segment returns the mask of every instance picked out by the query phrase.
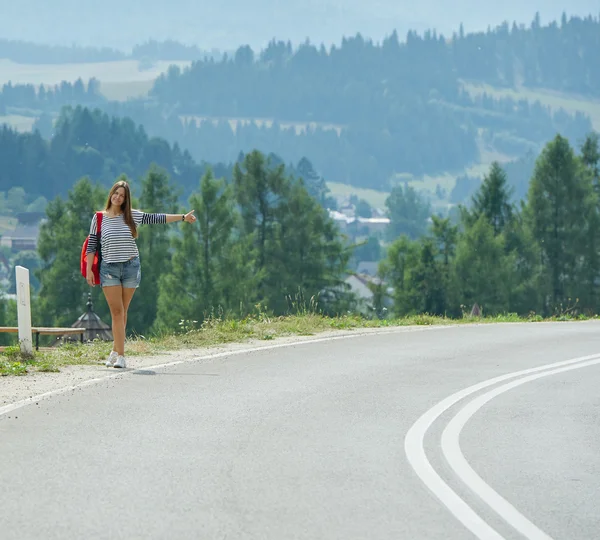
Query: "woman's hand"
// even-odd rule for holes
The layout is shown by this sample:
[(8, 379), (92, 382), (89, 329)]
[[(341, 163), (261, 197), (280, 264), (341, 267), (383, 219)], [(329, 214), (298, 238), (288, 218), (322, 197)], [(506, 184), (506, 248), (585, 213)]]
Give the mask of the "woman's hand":
[(195, 211), (196, 210), (193, 210), (186, 214), (185, 213), (184, 221), (189, 223), (193, 223), (195, 222), (197, 218), (193, 215)]
[(92, 271), (91, 270), (87, 273), (86, 280), (89, 286), (94, 287), (95, 285), (94, 275)]

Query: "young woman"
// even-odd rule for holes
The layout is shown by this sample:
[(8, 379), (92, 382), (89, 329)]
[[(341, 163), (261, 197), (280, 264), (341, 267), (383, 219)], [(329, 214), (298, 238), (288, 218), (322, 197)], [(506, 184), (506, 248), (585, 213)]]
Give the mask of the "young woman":
[[(196, 221), (193, 210), (185, 214), (153, 214), (131, 209), (130, 185), (124, 181), (117, 181), (110, 191), (102, 219), (100, 239), (97, 234), (97, 218), (95, 213), (92, 219), (87, 253), (94, 253), (99, 245), (101, 251), (100, 282), (111, 313), (113, 338), (114, 338), (113, 349), (106, 363), (106, 367), (126, 368), (124, 353), (125, 335), (128, 308), (141, 279), (141, 272), (139, 254), (135, 240), (137, 236), (137, 226), (144, 224), (161, 224), (182, 221), (192, 223)], [(87, 281), (90, 286), (96, 285), (92, 269), (93, 257), (88, 257)]]

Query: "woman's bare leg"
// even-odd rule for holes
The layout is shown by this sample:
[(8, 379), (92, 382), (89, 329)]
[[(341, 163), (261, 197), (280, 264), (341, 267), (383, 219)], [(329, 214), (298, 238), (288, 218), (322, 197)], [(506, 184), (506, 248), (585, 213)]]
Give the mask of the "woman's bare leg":
[(122, 288), (122, 299), (124, 311), (124, 325), (125, 337), (126, 335), (127, 317), (128, 309), (134, 294), (137, 288)]
[(123, 295), (121, 286), (107, 286), (102, 288), (111, 312), (113, 339), (114, 339), (113, 348), (119, 355), (124, 356), (125, 330), (125, 311), (123, 303)]

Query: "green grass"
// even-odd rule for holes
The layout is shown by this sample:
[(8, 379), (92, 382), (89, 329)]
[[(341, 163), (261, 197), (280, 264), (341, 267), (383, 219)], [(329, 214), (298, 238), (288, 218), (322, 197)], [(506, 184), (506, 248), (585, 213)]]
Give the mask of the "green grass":
[(465, 175), (473, 177), (482, 177), (489, 172), (491, 164), (496, 161), (502, 164), (515, 158), (486, 147), (480, 134), (477, 141), (479, 152), (479, 161), (459, 171), (455, 171), (434, 175), (415, 176), (407, 174), (400, 174), (395, 176), (393, 181), (398, 182), (408, 181), (408, 184), (418, 191), (425, 191), (433, 195), (436, 193), (436, 189), (438, 185), (446, 191), (448, 199), (456, 183), (456, 178)]
[(131, 98), (132, 99), (147, 96), (153, 85), (155, 79), (148, 79), (150, 80), (138, 81), (106, 82), (100, 82), (100, 93), (109, 100), (116, 101), (126, 101)]
[[(529, 317), (520, 317), (514, 313), (487, 317), (471, 317), (466, 314), (463, 318), (454, 319), (424, 314), (388, 320), (370, 320), (357, 316), (327, 317), (313, 313), (282, 317), (270, 317), (263, 313), (242, 320), (222, 319), (210, 319), (198, 328), (192, 328), (190, 324), (186, 325), (187, 330), (177, 334), (165, 334), (147, 339), (140, 337), (128, 339), (126, 349), (128, 356), (153, 355), (185, 349), (209, 348), (228, 343), (243, 343), (251, 340), (270, 341), (280, 337), (317, 335), (323, 332), (339, 330), (356, 330), (364, 328), (387, 328), (409, 326), (453, 325), (471, 323), (483, 324), (513, 322), (528, 323), (544, 321), (568, 321), (589, 319), (565, 314), (546, 319), (534, 314)], [(82, 365), (102, 365), (110, 352), (111, 344), (104, 342), (95, 342), (90, 344), (67, 344), (48, 351), (34, 353), (33, 359), (22, 357), (17, 346), (7, 347), (4, 353), (0, 354), (0, 376), (23, 376), (29, 373), (40, 372), (56, 372), (65, 366)]]
[(499, 88), (487, 84), (468, 81), (463, 81), (463, 88), (473, 96), (480, 95), (484, 93), (497, 98), (505, 97), (509, 97), (516, 100), (525, 99), (531, 102), (539, 101), (542, 105), (549, 106), (552, 110), (557, 110), (561, 108), (570, 113), (579, 111), (590, 116), (594, 129), (600, 130), (600, 99), (594, 99), (572, 94), (564, 93), (543, 89), (534, 89), (521, 87), (517, 89)]
[(79, 77), (87, 84), (90, 78), (95, 78), (101, 82), (101, 92), (111, 99), (125, 100), (130, 97), (138, 97), (147, 93), (156, 78), (162, 73), (167, 71), (170, 65), (175, 64), (182, 68), (191, 65), (190, 61), (161, 61), (154, 63), (150, 69), (140, 69), (140, 63), (134, 60), (127, 60), (110, 62), (59, 64), (19, 64), (6, 59), (0, 59), (0, 85), (10, 82), (14, 84), (27, 84), (53, 86), (58, 85), (63, 81), (75, 82)]
[[(457, 177), (465, 175), (476, 177), (482, 177), (488, 172), (493, 161), (502, 163), (512, 160), (511, 156), (500, 153), (485, 147), (481, 137), (478, 141), (480, 156), (480, 161), (462, 170), (431, 175), (418, 176), (407, 173), (398, 173), (391, 178), (391, 184), (401, 185), (405, 182), (419, 192), (425, 192), (435, 199), (438, 184), (446, 193), (446, 198), (440, 201), (442, 205), (448, 203), (450, 194), (455, 186)], [(372, 207), (385, 208), (385, 201), (389, 195), (389, 191), (380, 191), (333, 182), (326, 182), (331, 192), (330, 194), (338, 199), (354, 195), (367, 201)]]
[(328, 181), (326, 184), (330, 191), (330, 195), (337, 198), (349, 197), (350, 195), (354, 195), (368, 202), (372, 207), (385, 208), (385, 202), (390, 192), (384, 192), (366, 188), (361, 188), (345, 184)]
[(0, 125), (6, 124), (20, 132), (30, 132), (36, 119), (36, 117), (17, 115), (6, 115), (4, 116), (0, 116)]
[(27, 375), (28, 369), (32, 367), (31, 365), (24, 361), (7, 360), (0, 357), (0, 376), (22, 376)]

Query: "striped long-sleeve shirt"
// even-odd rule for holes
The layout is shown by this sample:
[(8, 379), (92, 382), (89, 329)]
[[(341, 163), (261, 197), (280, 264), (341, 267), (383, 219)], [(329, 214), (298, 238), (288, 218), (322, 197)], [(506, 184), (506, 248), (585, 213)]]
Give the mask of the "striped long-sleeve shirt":
[[(124, 220), (123, 214), (113, 217), (104, 214), (102, 219), (101, 230), (100, 247), (103, 260), (109, 263), (125, 262), (134, 257), (139, 256), (138, 248), (129, 228)], [(146, 213), (139, 210), (132, 210), (132, 216), (136, 226), (144, 224), (166, 224), (166, 214), (160, 214)], [(95, 213), (91, 222), (87, 253), (92, 253), (96, 251), (98, 246), (97, 223), (97, 217)]]

